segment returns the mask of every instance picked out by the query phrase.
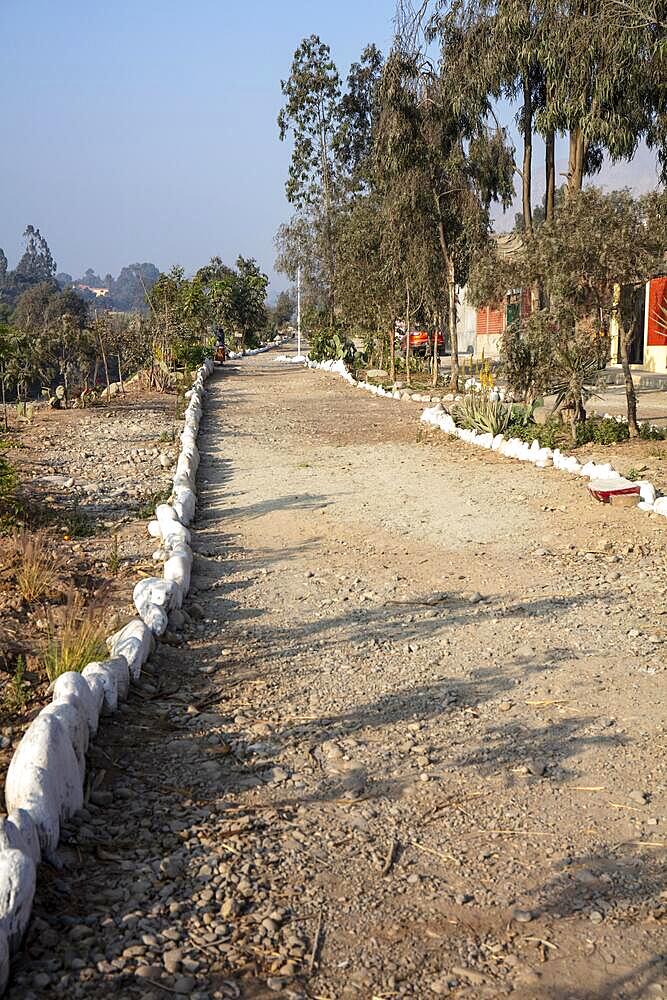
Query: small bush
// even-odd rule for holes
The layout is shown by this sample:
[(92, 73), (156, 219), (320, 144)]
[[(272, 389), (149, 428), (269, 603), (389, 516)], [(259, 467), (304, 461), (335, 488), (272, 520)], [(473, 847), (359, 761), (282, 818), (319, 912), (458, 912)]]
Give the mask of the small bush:
[(589, 443), (608, 445), (620, 443), (629, 439), (629, 432), (627, 424), (611, 418), (591, 418), (587, 420), (577, 423), (575, 445), (579, 446)]
[(64, 672), (71, 671), (80, 672), (89, 662), (105, 658), (107, 654), (102, 625), (98, 609), (92, 606), (86, 607), (80, 595), (69, 593), (62, 621), (56, 624), (49, 620), (46, 642), (40, 656), (40, 663), (51, 683)]
[(660, 428), (653, 426), (646, 422), (639, 425), (639, 435), (640, 439), (654, 441), (667, 440), (667, 428)]
[(558, 446), (566, 435), (563, 427), (558, 420), (551, 418), (542, 424), (532, 420), (527, 422), (520, 418), (513, 419), (506, 433), (507, 438), (515, 437), (530, 444), (536, 439), (540, 446), (553, 449)]
[(25, 530), (14, 535), (11, 544), (13, 560), (16, 564), (14, 576), (17, 588), (22, 598), (30, 604), (59, 588), (61, 567), (60, 559), (48, 535), (40, 531), (32, 533)]
[(469, 393), (452, 411), (452, 415), (459, 426), (482, 433), (490, 433), (495, 436), (500, 433), (505, 434), (510, 424), (512, 413), (511, 407), (499, 401), (494, 401), (479, 393)]
[(326, 328), (311, 332), (309, 339), (309, 357), (313, 360), (319, 362), (330, 360), (343, 360), (346, 365), (353, 366), (356, 358), (356, 350), (353, 342), (343, 334), (330, 329)]

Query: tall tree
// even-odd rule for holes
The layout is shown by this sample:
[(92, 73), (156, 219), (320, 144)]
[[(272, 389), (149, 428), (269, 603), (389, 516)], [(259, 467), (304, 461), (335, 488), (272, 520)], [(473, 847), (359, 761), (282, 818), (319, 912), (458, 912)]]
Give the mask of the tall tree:
[(286, 190), (288, 200), (300, 211), (314, 214), (317, 220), (321, 220), (328, 285), (328, 305), (331, 324), (334, 316), (335, 248), (335, 225), (334, 216), (339, 186), (334, 150), (339, 141), (340, 125), (340, 78), (327, 46), (316, 34), (304, 39), (294, 55), (290, 75), (286, 81), (281, 81), (281, 88), (286, 101), (278, 116), (279, 136), (283, 141), (291, 131), (293, 138), (293, 149)]
[(369, 44), (363, 51), (359, 61), (352, 64), (346, 80), (346, 89), (340, 100), (340, 126), (336, 140), (335, 151), (342, 166), (347, 173), (349, 184), (353, 191), (367, 186), (372, 168), (372, 152), (378, 92), (383, 64), (382, 52), (373, 44)]
[(438, 69), (434, 68), (421, 50), (407, 47), (400, 37), (387, 61), (383, 74), (376, 147), (376, 176), (390, 179), (388, 192), (410, 193), (412, 209), (428, 219), (437, 237), (442, 259), (451, 353), (451, 386), (455, 392), (458, 387), (457, 296), (456, 285), (465, 283), (471, 255), (487, 238), (490, 227), (489, 207), (495, 199), (509, 206), (513, 192), (513, 158), (503, 129), (488, 126), (488, 102), (477, 95), (470, 101), (460, 90), (458, 72), (452, 72), (444, 49)]

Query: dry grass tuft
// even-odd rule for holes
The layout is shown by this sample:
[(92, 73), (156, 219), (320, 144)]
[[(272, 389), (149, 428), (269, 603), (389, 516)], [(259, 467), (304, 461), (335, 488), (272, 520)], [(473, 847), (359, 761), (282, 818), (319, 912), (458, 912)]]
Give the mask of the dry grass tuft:
[(46, 641), (40, 656), (40, 663), (51, 682), (63, 673), (70, 671), (80, 672), (89, 662), (106, 658), (107, 654), (100, 608), (94, 605), (86, 605), (80, 594), (70, 591), (58, 622), (49, 619)]
[(61, 560), (48, 535), (44, 531), (32, 532), (24, 530), (13, 534), (10, 545), (12, 560), (15, 565), (14, 575), (17, 588), (23, 599), (28, 603), (32, 603), (59, 589), (61, 582)]

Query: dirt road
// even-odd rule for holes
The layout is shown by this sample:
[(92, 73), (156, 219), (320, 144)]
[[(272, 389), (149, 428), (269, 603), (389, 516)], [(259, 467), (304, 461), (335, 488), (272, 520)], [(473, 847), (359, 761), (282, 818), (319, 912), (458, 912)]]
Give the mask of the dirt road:
[(182, 632), (161, 648), (141, 688), (97, 739), (90, 806), (68, 834), (63, 871), (42, 873), (34, 924), (11, 997), (307, 997), (331, 1000), (405, 997), (632, 998), (663, 996), (667, 902), (661, 877), (667, 839), (664, 696), (667, 581), (664, 520), (592, 504), (580, 480), (535, 470), (420, 430), (418, 405), (375, 399), (330, 376), (278, 364), (270, 354), (243, 361), (213, 378), (202, 437), (195, 586)]

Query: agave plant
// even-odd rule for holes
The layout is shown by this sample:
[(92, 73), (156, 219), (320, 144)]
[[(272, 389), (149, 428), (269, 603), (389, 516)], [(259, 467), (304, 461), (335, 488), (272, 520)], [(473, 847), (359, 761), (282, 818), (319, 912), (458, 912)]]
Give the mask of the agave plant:
[(465, 428), (482, 433), (490, 433), (494, 436), (506, 432), (511, 421), (512, 411), (510, 407), (499, 401), (489, 399), (486, 395), (474, 392), (465, 396), (460, 404), (454, 408), (452, 414), (457, 424)]

